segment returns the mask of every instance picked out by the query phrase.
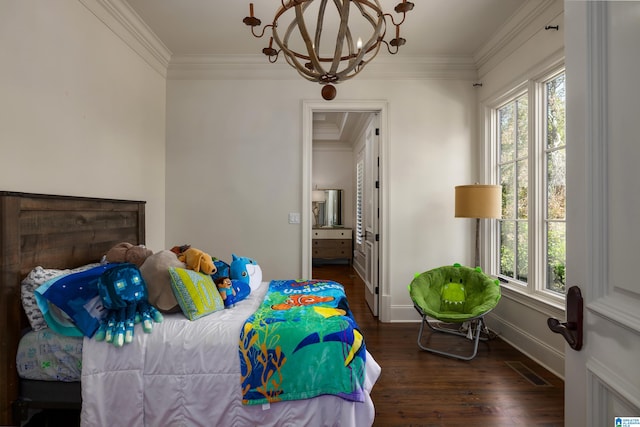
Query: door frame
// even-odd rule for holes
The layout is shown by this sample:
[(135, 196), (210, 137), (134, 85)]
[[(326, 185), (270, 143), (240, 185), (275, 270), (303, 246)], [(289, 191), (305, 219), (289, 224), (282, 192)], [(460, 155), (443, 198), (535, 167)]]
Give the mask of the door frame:
[(380, 130), (379, 143), (380, 169), (379, 173), (380, 181), (379, 205), (380, 209), (379, 228), (380, 232), (379, 255), (379, 293), (378, 297), (379, 311), (379, 319), (384, 322), (390, 322), (391, 304), (388, 274), (389, 251), (388, 212), (389, 208), (388, 195), (388, 102), (380, 100), (360, 101), (303, 101), (302, 110), (302, 154), (303, 158), (302, 177), (302, 217), (301, 221), (302, 231), (302, 276), (306, 278), (312, 278), (312, 200), (311, 196), (312, 188), (313, 129), (313, 113), (343, 111), (365, 112), (378, 113)]

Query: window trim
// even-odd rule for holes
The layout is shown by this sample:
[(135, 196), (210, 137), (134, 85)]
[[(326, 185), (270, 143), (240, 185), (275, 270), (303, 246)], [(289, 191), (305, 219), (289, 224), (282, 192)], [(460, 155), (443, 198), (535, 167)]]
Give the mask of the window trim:
[(497, 111), (501, 107), (525, 93), (534, 94), (529, 96), (529, 157), (536, 156), (536, 168), (529, 167), (528, 176), (530, 187), (528, 204), (536, 210), (528, 213), (534, 220), (529, 227), (529, 283), (498, 275), (499, 251), (500, 241), (498, 221), (487, 221), (481, 229), (483, 245), (483, 263), (486, 267), (487, 273), (499, 278), (501, 285), (505, 292), (505, 296), (550, 314), (565, 310), (565, 296), (546, 289), (546, 284), (539, 281), (544, 277), (544, 262), (531, 263), (532, 255), (541, 260), (546, 258), (546, 239), (543, 235), (544, 231), (546, 202), (540, 203), (545, 200), (546, 177), (540, 175), (546, 172), (545, 162), (538, 157), (546, 155), (546, 150), (541, 150), (545, 145), (546, 125), (545, 94), (544, 90), (546, 82), (565, 71), (564, 57), (558, 57), (526, 73), (517, 80), (494, 94), (481, 103), (481, 118), (484, 128), (481, 169), (485, 182), (494, 183), (498, 182), (498, 145), (493, 143), (497, 140)]

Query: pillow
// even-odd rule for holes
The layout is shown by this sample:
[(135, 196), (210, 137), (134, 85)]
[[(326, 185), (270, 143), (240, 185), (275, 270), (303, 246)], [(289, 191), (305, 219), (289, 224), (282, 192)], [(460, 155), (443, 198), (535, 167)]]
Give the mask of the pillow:
[(79, 337), (70, 337), (57, 334), (50, 329), (45, 329), (37, 332), (31, 331), (24, 335), (19, 342), (16, 358), (16, 365), (19, 377), (24, 379), (46, 381), (56, 381), (71, 382), (80, 381), (82, 368), (82, 357), (83, 339)]
[(105, 271), (117, 267), (118, 263), (100, 265), (86, 270), (59, 276), (48, 281), (36, 289), (35, 293), (36, 301), (49, 327), (59, 334), (69, 336), (83, 336), (92, 337), (98, 328), (101, 320), (107, 314), (98, 290), (98, 280)]
[(170, 267), (169, 270), (173, 292), (185, 316), (191, 320), (195, 320), (225, 308), (224, 307), (223, 301), (211, 276), (190, 270), (176, 267)]
[(163, 250), (148, 257), (144, 262), (140, 268), (141, 274), (147, 286), (148, 296), (149, 303), (154, 306), (160, 311), (164, 313), (173, 313), (180, 312), (181, 309), (174, 295), (171, 283), (171, 277), (169, 271), (169, 267), (185, 268), (186, 266), (183, 262), (179, 261), (177, 255), (170, 250)]
[(24, 310), (32, 329), (38, 331), (47, 328), (47, 324), (42, 312), (38, 306), (34, 293), (36, 289), (48, 281), (56, 277), (63, 275), (86, 270), (100, 265), (95, 263), (85, 265), (72, 270), (47, 269), (40, 266), (35, 267), (23, 280), (21, 284), (21, 299)]

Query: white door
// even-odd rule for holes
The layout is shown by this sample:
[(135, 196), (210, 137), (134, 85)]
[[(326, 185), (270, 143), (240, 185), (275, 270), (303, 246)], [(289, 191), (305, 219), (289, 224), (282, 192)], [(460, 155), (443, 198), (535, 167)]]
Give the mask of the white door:
[(366, 256), (365, 298), (374, 316), (378, 316), (379, 272), (379, 189), (380, 185), (379, 170), (379, 144), (378, 139), (379, 131), (377, 114), (373, 114), (365, 133), (365, 154), (364, 213), (364, 249)]
[(640, 275), (634, 270), (640, 263), (640, 80), (640, 2), (600, 2), (565, 0), (565, 45), (567, 73), (567, 183), (568, 187), (567, 284), (579, 286), (585, 299), (584, 318), (584, 346), (578, 353), (566, 345), (565, 356), (565, 423), (566, 427), (636, 425), (617, 421), (615, 417), (634, 417), (640, 421)]

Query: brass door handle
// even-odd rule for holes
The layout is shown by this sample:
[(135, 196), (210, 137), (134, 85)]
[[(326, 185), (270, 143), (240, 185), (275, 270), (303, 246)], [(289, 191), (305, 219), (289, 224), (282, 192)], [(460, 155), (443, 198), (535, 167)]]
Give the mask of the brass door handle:
[(567, 322), (561, 322), (555, 318), (548, 318), (547, 322), (548, 326), (552, 332), (561, 334), (573, 349), (578, 351), (582, 348), (583, 340), (583, 298), (580, 290), (576, 285), (568, 289), (566, 300), (566, 312)]

